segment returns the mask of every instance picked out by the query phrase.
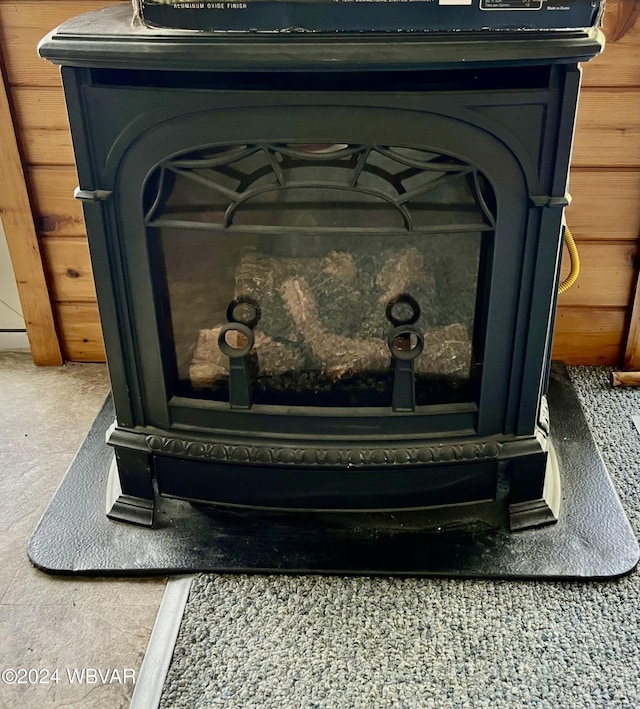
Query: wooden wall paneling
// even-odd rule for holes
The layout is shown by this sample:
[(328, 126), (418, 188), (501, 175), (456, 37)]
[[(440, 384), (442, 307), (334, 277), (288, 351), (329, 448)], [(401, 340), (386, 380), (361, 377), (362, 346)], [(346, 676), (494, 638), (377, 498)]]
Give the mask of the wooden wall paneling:
[(2, 62), (0, 60), (0, 162), (3, 174), (2, 189), (0, 193), (0, 212), (16, 279), (33, 359), (36, 364), (49, 365), (61, 365), (62, 357), (44, 269), (35, 228), (18, 145)]
[[(611, 86), (624, 84), (636, 86), (636, 103), (640, 103), (640, 30), (640, 0), (608, 0), (605, 21), (605, 31), (607, 35), (607, 51), (585, 74), (585, 82), (591, 86)], [(626, 344), (622, 365), (625, 370), (640, 371), (640, 265), (637, 261), (635, 271), (636, 281), (635, 292), (630, 304)], [(628, 193), (629, 203), (636, 211), (636, 215), (640, 222), (640, 199), (639, 190), (633, 190)], [(635, 232), (635, 237), (640, 243), (640, 224), (636, 223), (632, 228)]]
[(594, 88), (583, 91), (580, 99), (572, 163), (574, 167), (608, 167), (640, 167), (640, 106), (639, 93), (637, 87), (611, 88)]
[(583, 66), (583, 87), (599, 86), (609, 87), (618, 86), (640, 86), (640, 0), (607, 0), (603, 30), (606, 37), (606, 48), (602, 55)]
[[(575, 364), (597, 364), (619, 366), (623, 352), (637, 269), (636, 255), (640, 244), (640, 94), (640, 0), (607, 0), (604, 27), (607, 43), (604, 53), (583, 67), (583, 84), (576, 131), (570, 186), (573, 202), (565, 215), (577, 242), (582, 262), (581, 274), (575, 286), (560, 297), (556, 323), (553, 356)], [(625, 290), (628, 294), (627, 302), (620, 306)], [(569, 269), (565, 262), (563, 272)]]
[(69, 126), (64, 96), (60, 85), (53, 87), (29, 86), (14, 86), (11, 91), (12, 99), (16, 118), (22, 129), (36, 127), (45, 128), (49, 130), (68, 130)]
[[(623, 241), (619, 242), (580, 242), (578, 246), (581, 262), (581, 273), (575, 285), (559, 297), (553, 348), (553, 357), (574, 364), (596, 364), (617, 367), (624, 349), (625, 333), (629, 301), (633, 298), (635, 279), (635, 265), (640, 247), (639, 242)], [(566, 277), (569, 270), (569, 260), (565, 249), (562, 268), (562, 278)]]
[(34, 219), (40, 236), (86, 236), (86, 231), (81, 204), (74, 196), (74, 191), (78, 184), (75, 167), (43, 166), (29, 167), (27, 173), (33, 196)]
[[(78, 361), (104, 361), (104, 356), (94, 287), (89, 268), (89, 258), (81, 207), (72, 196), (77, 182), (68, 124), (58, 67), (37, 57), (37, 44), (45, 34), (69, 18), (84, 12), (119, 3), (99, 0), (60, 0), (53, 2), (30, 0), (15, 2), (0, 0), (0, 43), (5, 59), (15, 126), (32, 202), (33, 215), (32, 226), (39, 235), (40, 267), (48, 281), (55, 307), (51, 307), (49, 293), (45, 297), (58, 331), (58, 364), (63, 358)], [(84, 315), (88, 318), (85, 327), (81, 320)]]
[(89, 252), (86, 238), (74, 237), (47, 237), (40, 240), (49, 278), (52, 299), (57, 302), (81, 302), (92, 303), (96, 301), (96, 293), (92, 273)]
[(37, 44), (50, 31), (71, 17), (93, 10), (122, 3), (109, 0), (56, 0), (52, 2), (43, 0), (24, 0), (19, 2), (0, 0), (0, 41), (3, 46), (10, 46), (11, 51), (6, 53), (6, 66), (8, 82), (13, 86), (23, 85), (32, 86), (60, 86), (59, 68), (39, 58), (36, 51)]
[(69, 131), (52, 131), (42, 128), (27, 129), (22, 134), (22, 146), (26, 164), (31, 165), (66, 165), (71, 166), (75, 165), (71, 139)]
[(575, 307), (561, 307), (557, 311), (553, 353), (554, 358), (562, 360), (569, 364), (587, 364), (609, 366), (614, 366), (620, 361), (623, 348), (624, 331), (627, 318), (627, 309), (612, 308), (612, 309)]
[(566, 211), (566, 219), (576, 240), (623, 240), (636, 241), (640, 235), (640, 169), (573, 168), (571, 172), (569, 190), (572, 196), (572, 203)]
[(55, 309), (60, 332), (60, 338), (65, 359), (80, 362), (105, 362), (105, 354), (97, 303), (55, 303)]
[[(593, 242), (583, 242), (578, 245), (581, 264), (581, 274), (574, 286), (559, 296), (559, 306), (610, 307), (627, 308), (633, 296), (635, 284), (634, 270), (639, 248), (636, 242), (605, 243)], [(566, 253), (562, 265), (561, 278), (568, 276), (570, 261)]]
[(74, 157), (63, 92), (61, 88), (39, 87), (14, 87), (11, 93), (18, 130), (21, 136), (24, 155), (26, 162), (31, 165), (75, 165)]

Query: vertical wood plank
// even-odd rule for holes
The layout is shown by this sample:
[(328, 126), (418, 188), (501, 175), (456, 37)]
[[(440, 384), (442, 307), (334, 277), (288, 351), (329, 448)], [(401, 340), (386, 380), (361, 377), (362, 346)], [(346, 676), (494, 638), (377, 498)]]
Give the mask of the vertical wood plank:
[(2, 188), (0, 192), (0, 213), (5, 231), (34, 362), (41, 365), (61, 365), (63, 361), (40, 252), (17, 141), (2, 62), (0, 60), (0, 162), (3, 172)]

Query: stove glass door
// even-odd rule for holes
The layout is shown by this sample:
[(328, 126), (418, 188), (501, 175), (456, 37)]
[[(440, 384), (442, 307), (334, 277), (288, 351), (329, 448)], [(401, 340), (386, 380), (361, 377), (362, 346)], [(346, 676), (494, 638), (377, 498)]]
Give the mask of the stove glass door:
[(347, 144), (262, 144), (216, 146), (165, 160), (148, 179), (144, 194), (145, 224), (165, 316), (163, 325), (173, 346), (171, 357), (176, 395), (222, 402), (241, 408), (251, 404), (327, 407), (389, 407), (408, 410), (427, 405), (471, 402), (476, 400), (482, 354), (483, 262), (491, 248), (495, 223), (495, 197), (488, 182), (477, 168), (451, 156), (412, 147)]

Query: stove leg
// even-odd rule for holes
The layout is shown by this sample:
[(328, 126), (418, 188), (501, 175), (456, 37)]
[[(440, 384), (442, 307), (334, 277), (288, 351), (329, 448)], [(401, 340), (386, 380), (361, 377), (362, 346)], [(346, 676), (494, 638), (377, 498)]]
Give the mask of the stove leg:
[(152, 483), (151, 456), (140, 451), (121, 449), (115, 448), (116, 454), (110, 468), (107, 489), (106, 514), (110, 519), (149, 527), (153, 526), (155, 507), (155, 497)]
[(511, 531), (518, 531), (552, 524), (558, 521), (561, 498), (561, 486), (559, 465), (553, 445), (549, 441), (544, 474), (544, 480), (540, 496), (509, 504), (509, 523)]

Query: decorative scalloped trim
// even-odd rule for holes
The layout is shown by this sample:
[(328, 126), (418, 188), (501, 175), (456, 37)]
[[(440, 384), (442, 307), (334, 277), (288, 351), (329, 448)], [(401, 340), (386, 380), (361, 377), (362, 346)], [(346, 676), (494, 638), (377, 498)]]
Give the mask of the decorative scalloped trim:
[(494, 458), (501, 452), (502, 444), (496, 441), (484, 442), (471, 442), (460, 444), (439, 444), (409, 448), (341, 449), (331, 448), (273, 447), (192, 441), (150, 434), (145, 438), (152, 453), (225, 462), (271, 465), (319, 466), (328, 467), (394, 466), (420, 464), (427, 465), (431, 464)]

